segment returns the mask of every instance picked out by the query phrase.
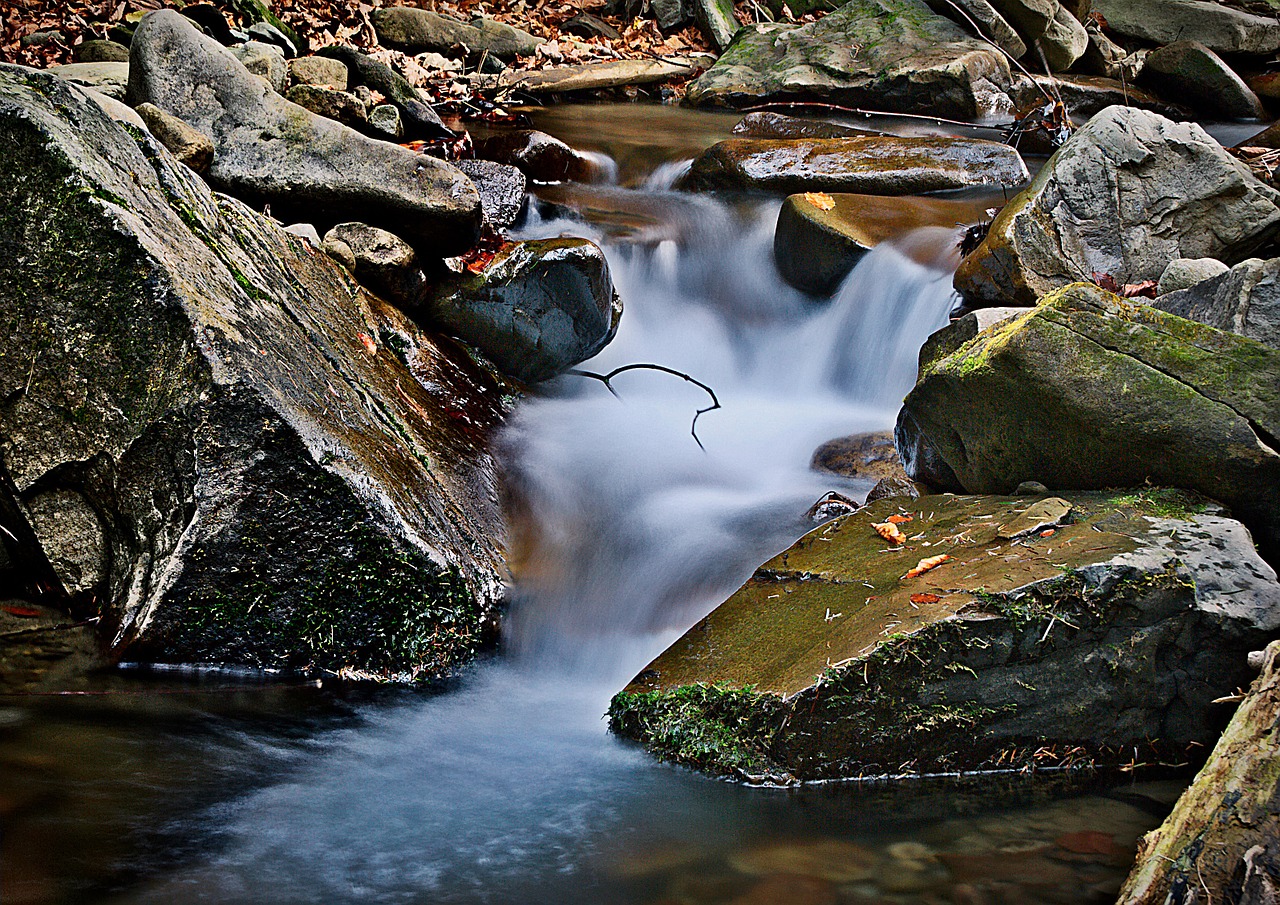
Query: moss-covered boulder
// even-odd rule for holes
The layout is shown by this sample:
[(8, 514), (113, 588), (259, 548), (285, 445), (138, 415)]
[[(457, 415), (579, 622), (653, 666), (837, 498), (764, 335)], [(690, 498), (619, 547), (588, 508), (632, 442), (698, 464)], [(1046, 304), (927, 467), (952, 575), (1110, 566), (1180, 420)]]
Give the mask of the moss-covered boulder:
[(896, 437), (908, 474), (920, 481), (977, 493), (1011, 492), (1021, 481), (1036, 480), (1051, 488), (1099, 488), (1137, 485), (1147, 481), (1191, 488), (1223, 502), (1249, 526), (1268, 558), (1280, 553), (1280, 350), (1118, 297), (1083, 282), (1053, 293), (1021, 317), (999, 323), (924, 367), (899, 416)]
[(1002, 143), (971, 139), (936, 137), (865, 136), (848, 138), (775, 140), (735, 138), (718, 142), (695, 159), (683, 185), (696, 189), (747, 189), (787, 193), (814, 192), (849, 193), (898, 196), (978, 186), (1019, 187), (1028, 180), (1027, 168), (1016, 150)]
[(43, 72), (0, 66), (0, 324), (0, 520), (17, 575), (84, 615), (102, 615), (103, 640), (115, 657), (363, 670), (386, 673), (435, 672), (463, 659), (483, 641), (502, 585), (502, 530), (486, 436), (503, 414), (503, 384), (448, 343), (434, 339), (356, 283), (324, 254), (235, 200), (219, 196), (143, 131), (127, 132), (77, 91)]
[[(936, 496), (883, 499), (816, 529), (759, 569), (747, 583), (649, 665), (610, 705), (611, 727), (659, 755), (717, 773), (788, 780), (1119, 761), (1211, 742), (1220, 726), (1212, 701), (1247, 679), (1247, 652), (1280, 629), (1280, 583), (1253, 550), (1246, 529), (1179, 491), (1075, 494), (1053, 497)], [(918, 575), (921, 561), (940, 558), (941, 564)], [(891, 525), (903, 535), (896, 543), (881, 536)]]
[(712, 68), (688, 86), (687, 100), (694, 105), (748, 106), (766, 100), (820, 100), (850, 106), (968, 118), (994, 114), (1008, 109), (1011, 78), (1008, 63), (996, 48), (929, 9), (923, 0), (850, 0), (815, 22), (803, 25), (765, 24), (744, 27)]

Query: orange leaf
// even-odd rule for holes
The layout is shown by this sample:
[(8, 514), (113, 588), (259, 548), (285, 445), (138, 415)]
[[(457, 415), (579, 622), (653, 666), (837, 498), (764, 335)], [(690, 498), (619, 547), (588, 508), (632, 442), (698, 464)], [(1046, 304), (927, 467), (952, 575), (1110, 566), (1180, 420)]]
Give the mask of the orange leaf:
[(1048, 530), (1041, 531), (1039, 536), (1046, 538), (1051, 536), (1055, 533), (1055, 529), (1046, 529)]
[(896, 545), (903, 545), (906, 541), (906, 536), (898, 529), (896, 524), (886, 523), (872, 524), (873, 529), (885, 540)]
[(914, 520), (910, 515), (895, 514), (889, 516), (886, 521), (893, 524), (900, 524)]
[(804, 200), (810, 204), (824, 211), (830, 210), (835, 207), (835, 202), (831, 195), (823, 192), (808, 192), (803, 194)]
[(927, 593), (917, 593), (910, 596), (911, 603), (916, 604), (933, 604), (938, 603), (941, 599), (938, 595)]
[(941, 554), (936, 556), (925, 558), (920, 560), (917, 566), (907, 572), (902, 578), (906, 579), (914, 578), (937, 567), (950, 560), (951, 557), (947, 554)]
[(374, 339), (366, 333), (360, 332), (358, 336), (368, 354), (373, 355), (377, 352), (377, 345)]

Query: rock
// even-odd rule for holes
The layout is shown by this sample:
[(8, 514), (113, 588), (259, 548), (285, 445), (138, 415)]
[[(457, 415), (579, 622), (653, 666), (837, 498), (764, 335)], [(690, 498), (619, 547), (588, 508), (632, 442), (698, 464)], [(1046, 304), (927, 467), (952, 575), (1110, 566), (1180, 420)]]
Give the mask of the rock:
[(584, 239), (551, 239), (505, 243), (490, 263), (479, 273), (465, 272), (439, 286), (425, 303), (426, 315), (464, 341), (476, 347), (501, 370), (525, 382), (544, 381), (593, 356), (612, 339), (623, 309), (615, 294), (605, 257), (597, 246)]
[[(1072, 521), (1012, 545), (997, 534), (1038, 502), (1026, 498), (940, 495), (912, 500), (906, 512), (897, 499), (880, 500), (816, 529), (760, 568), (737, 592), (646, 667), (610, 704), (611, 730), (642, 742), (656, 755), (728, 776), (811, 780), (1036, 764), (1033, 757), (1080, 746), (1098, 763), (1123, 763), (1144, 752), (1177, 751), (1212, 740), (1219, 724), (1213, 699), (1244, 681), (1248, 644), (1280, 629), (1280, 585), (1239, 523), (1203, 511), (1200, 499), (1174, 491), (1063, 494)], [(912, 518), (900, 526), (911, 540), (893, 549), (872, 528), (894, 514)], [(946, 554), (950, 559), (917, 577), (905, 577), (919, 559)]]
[[(1280, 553), (1280, 380), (1280, 352), (1261, 343), (1120, 299), (1090, 284), (1079, 283), (1053, 293), (1025, 315), (985, 331), (950, 354), (928, 364), (904, 403), (895, 436), (908, 475), (951, 490), (984, 493), (1009, 491), (1023, 480), (1036, 479), (1052, 487), (1092, 489), (1151, 483), (1190, 488), (1225, 503), (1252, 530), (1263, 553), (1270, 558)], [(917, 460), (923, 455), (937, 456), (954, 477), (946, 482), (934, 467), (924, 474)]]
[(882, 135), (886, 133), (816, 120), (789, 116), (768, 111), (748, 113), (733, 128), (732, 133), (744, 137), (774, 139), (839, 138)]
[(921, 348), (918, 358), (918, 373), (922, 374), (934, 362), (948, 356), (979, 334), (1005, 322), (1029, 313), (1030, 309), (1013, 307), (984, 308), (969, 312), (929, 336)]
[(294, 59), (298, 54), (299, 50), (296, 44), (282, 31), (271, 23), (266, 21), (255, 23), (248, 28), (247, 33), (258, 42), (278, 47), (286, 59)]
[(1268, 149), (1275, 149), (1280, 148), (1280, 120), (1246, 140), (1240, 143), (1239, 147), (1246, 147)]
[(649, 0), (648, 6), (661, 31), (668, 32), (684, 27), (690, 21), (690, 14), (681, 0)]
[(1090, 21), (1085, 25), (1089, 40), (1089, 46), (1079, 63), (1079, 68), (1083, 71), (1126, 82), (1135, 79), (1140, 71), (1142, 62), (1145, 58), (1145, 52), (1131, 55), (1122, 47), (1111, 40), (1094, 21)]
[(1047, 487), (1041, 483), (1036, 481), (1022, 481), (1014, 491), (1014, 496), (1036, 496), (1047, 495), (1049, 491)]
[(476, 18), (469, 24), (422, 9), (407, 7), (393, 7), (373, 11), (371, 18), (380, 40), (384, 45), (410, 53), (435, 52), (448, 56), (460, 48), (464, 56), (478, 58), (486, 54), (508, 61), (520, 56), (531, 56), (542, 41), (533, 35), (490, 19)]
[(352, 272), (360, 282), (387, 300), (407, 309), (417, 305), (425, 288), (426, 280), (413, 249), (395, 235), (363, 223), (350, 222), (338, 224), (325, 235), (321, 248), (327, 251), (331, 242), (339, 242), (346, 246), (353, 261)]
[(133, 108), (116, 99), (112, 98), (86, 86), (75, 85), (76, 89), (95, 103), (114, 121), (127, 123), (140, 129), (146, 129), (146, 124)]
[(821, 905), (836, 905), (841, 900), (833, 884), (820, 878), (791, 874), (780, 873), (762, 879), (743, 894), (728, 901), (728, 905)]
[[(231, 28), (223, 11), (212, 3), (206, 2), (184, 4), (179, 11), (192, 21), (207, 35), (224, 45), (236, 44), (248, 40), (248, 32), (240, 32)], [(137, 16), (140, 20), (142, 12)]]
[(928, 488), (904, 478), (895, 478), (889, 477), (880, 479), (869, 493), (866, 499), (867, 504), (875, 501), (895, 497), (904, 497), (910, 499), (915, 499), (928, 493)]
[(1170, 262), (1159, 278), (1156, 291), (1158, 296), (1189, 288), (1214, 277), (1227, 273), (1230, 269), (1227, 265), (1213, 258), (1188, 259), (1179, 258)]
[(695, 70), (693, 61), (675, 60), (620, 60), (595, 63), (546, 67), (530, 71), (503, 72), (492, 81), (480, 83), (501, 89), (518, 89), (538, 96), (658, 83), (691, 76)]
[(1068, 69), (1076, 63), (1085, 53), (1089, 46), (1088, 34), (1082, 23), (1068, 12), (1059, 6), (1047, 29), (1036, 41), (1042, 51), (1051, 70), (1056, 72)]
[[(1020, 58), (1026, 54), (1028, 48), (1016, 31), (1002, 15), (986, 0), (925, 0), (934, 12), (956, 21), (963, 26), (976, 27), (980, 34), (990, 40), (1013, 58)], [(964, 15), (957, 13), (956, 6), (958, 6)]]
[(828, 441), (820, 446), (813, 454), (810, 464), (811, 469), (833, 473), (841, 476), (860, 480), (877, 481), (887, 478), (906, 479), (895, 447), (892, 433), (887, 431), (853, 435)]
[(791, 285), (810, 293), (828, 295), (833, 292), (868, 250), (881, 242), (926, 226), (949, 227), (978, 222), (986, 216), (981, 201), (905, 197), (891, 199), (876, 195), (834, 194), (814, 198), (798, 193), (787, 198), (780, 210), (774, 237), (774, 256), (780, 275)]
[(313, 85), (346, 92), (349, 84), (349, 72), (346, 65), (342, 61), (328, 57), (314, 55), (294, 59), (288, 62), (290, 76), (295, 85)]
[(85, 41), (73, 48), (75, 61), (79, 63), (128, 62), (129, 56), (129, 48), (113, 41), (96, 39)]
[(454, 139), (456, 135), (445, 126), (429, 103), (429, 98), (413, 86), (402, 76), (387, 66), (352, 48), (343, 46), (328, 46), (317, 53), (343, 62), (348, 67), (350, 87), (365, 86), (383, 94), (400, 109), (403, 115), (406, 136), (425, 140)]
[(368, 125), (371, 130), (393, 141), (399, 142), (404, 136), (404, 127), (399, 109), (391, 104), (382, 104), (374, 107), (370, 110), (368, 118)]
[(327, 225), (347, 219), (357, 209), (364, 221), (399, 235), (425, 255), (445, 256), (469, 249), (478, 235), (481, 211), (478, 196), (467, 178), (447, 164), (389, 143), (369, 139), (340, 124), (315, 115), (273, 93), (227, 52), (173, 12), (161, 9), (144, 17), (133, 40), (129, 95), (134, 103), (151, 102), (212, 137), (217, 151), (208, 175), (211, 185), (253, 204), (270, 204), (276, 216)]
[(693, 16), (700, 30), (717, 50), (723, 52), (729, 45), (741, 27), (734, 14), (734, 6), (731, 0), (691, 0), (693, 8)]
[(1029, 46), (1046, 33), (1054, 21), (1060, 6), (1057, 0), (992, 0), (992, 5), (1018, 32), (1022, 36)]
[(394, 675), (433, 674), (468, 656), (482, 641), (502, 588), (502, 530), (494, 470), (483, 440), (501, 417), (503, 384), (449, 344), (439, 345), (397, 311), (365, 292), (327, 258), (232, 198), (215, 194), (144, 131), (126, 132), (75, 91), (47, 73), (0, 65), (0, 127), (9, 138), (0, 151), (0, 315), (12, 328), (0, 356), (0, 511), (19, 514), (12, 531), (24, 540), (20, 563), (57, 556), (63, 593), (82, 589), (87, 615), (102, 615), (101, 638), (112, 658), (362, 670)]
[(1110, 106), (1130, 106), (1153, 111), (1170, 118), (1178, 118), (1179, 109), (1151, 93), (1136, 86), (1111, 78), (1096, 76), (1062, 75), (1045, 76), (1033, 74), (1029, 77), (1022, 75), (1017, 79), (1012, 96), (1019, 109), (1045, 103), (1046, 92), (1053, 97), (1061, 97), (1071, 116), (1090, 118)]
[(524, 209), (526, 201), (526, 176), (517, 167), (486, 160), (458, 161), (457, 168), (470, 178), (480, 195), (485, 221), (496, 227), (503, 228), (514, 225)]
[(806, 841), (778, 842), (758, 844), (733, 853), (729, 859), (731, 866), (741, 873), (757, 876), (786, 875), (818, 878), (833, 883), (850, 883), (869, 879), (874, 876), (880, 859), (876, 852), (856, 843), (838, 839), (818, 839)]
[(803, 25), (764, 24), (745, 27), (712, 68), (689, 85), (686, 100), (691, 104), (753, 105), (770, 100), (812, 99), (850, 106), (963, 118), (1001, 114), (1008, 109), (1007, 91), (1011, 83), (1007, 60), (983, 40), (968, 35), (956, 24), (930, 11), (922, 0), (852, 0), (817, 21)]
[(1280, 194), (1259, 181), (1195, 123), (1173, 123), (1159, 115), (1126, 107), (1111, 107), (1094, 117), (1051, 157), (1029, 188), (1013, 199), (996, 217), (984, 242), (962, 261), (955, 278), (956, 288), (971, 305), (1032, 304), (1044, 293), (1097, 272), (1111, 275), (1121, 284), (1158, 279), (1170, 259), (1210, 257), (1236, 262), (1271, 239), (1280, 228)]
[(1162, 825), (1141, 840), (1137, 861), (1119, 897), (1120, 905), (1160, 905), (1178, 895), (1175, 890), (1215, 890), (1224, 901), (1261, 905), (1276, 901), (1280, 886), (1280, 752), (1275, 743), (1276, 726), (1280, 724), (1280, 642), (1274, 642), (1267, 648), (1261, 675), (1253, 683), (1203, 767)]
[(496, 133), (475, 143), (475, 153), (478, 158), (516, 167), (530, 179), (538, 182), (587, 181), (593, 172), (589, 161), (560, 140), (546, 133), (535, 130), (515, 130)]
[(58, 30), (48, 29), (36, 31), (23, 36), (18, 43), (21, 48), (38, 47), (60, 43), (66, 41), (66, 36)]
[(1271, 54), (1280, 49), (1280, 24), (1274, 17), (1254, 15), (1210, 0), (1094, 0), (1093, 7), (1106, 18), (1108, 28), (1114, 32), (1162, 45), (1185, 40), (1199, 42), (1217, 53)]
[(1280, 259), (1248, 259), (1226, 272), (1198, 282), (1184, 289), (1161, 294), (1152, 304), (1161, 310), (1250, 338), (1280, 350)]
[(1242, 119), (1261, 119), (1266, 116), (1261, 102), (1240, 77), (1212, 50), (1194, 41), (1180, 41), (1154, 50), (1147, 56), (1141, 78), (1166, 96), (1176, 97), (1201, 111), (1219, 118)]
[(824, 522), (856, 510), (860, 507), (857, 502), (844, 495), (834, 491), (829, 491), (806, 511), (806, 517), (812, 522)]
[(307, 39), (301, 35), (283, 21), (271, 10), (269, 0), (234, 0), (237, 12), (242, 20), (246, 19), (255, 24), (261, 22), (269, 25), (276, 31), (262, 31), (254, 32), (251, 27), (249, 32), (269, 39), (265, 43), (276, 43), (282, 35), (287, 44), (280, 44), (282, 51), (290, 46), (295, 49), (291, 56), (307, 53), (309, 46)]
[(264, 79), (276, 94), (284, 94), (288, 86), (289, 78), (289, 63), (280, 47), (274, 44), (252, 41), (230, 49), (232, 55), (251, 73)]
[(1256, 95), (1273, 100), (1280, 100), (1280, 72), (1266, 72), (1248, 79), (1247, 83), (1249, 87)]
[(48, 71), (53, 75), (76, 84), (92, 88), (115, 100), (123, 100), (125, 95), (130, 75), (130, 67), (128, 62), (100, 62), (98, 63), (78, 63), (52, 67)]
[(320, 116), (343, 123), (354, 128), (358, 128), (368, 123), (368, 108), (365, 102), (352, 93), (310, 84), (299, 84), (289, 89), (286, 95), (288, 100)]
[(303, 223), (297, 223), (285, 226), (282, 228), (284, 232), (297, 236), (305, 240), (314, 247), (319, 248), (322, 242), (320, 235), (313, 224)]
[(972, 139), (928, 137), (873, 136), (839, 139), (768, 140), (764, 139), (728, 139), (717, 143), (694, 160), (685, 183), (693, 189), (753, 189), (784, 193), (824, 192), (884, 195), (905, 195), (984, 185), (1017, 187), (1028, 179), (1026, 167), (1017, 151), (1001, 143)]
[(177, 160), (198, 173), (207, 172), (214, 155), (214, 146), (211, 139), (182, 120), (149, 103), (141, 103), (134, 109), (143, 120), (152, 135), (172, 153)]
[(612, 40), (619, 40), (622, 36), (615, 28), (599, 17), (586, 13), (581, 13), (574, 16), (561, 25), (559, 29), (562, 33), (574, 35), (585, 38), (602, 37)]

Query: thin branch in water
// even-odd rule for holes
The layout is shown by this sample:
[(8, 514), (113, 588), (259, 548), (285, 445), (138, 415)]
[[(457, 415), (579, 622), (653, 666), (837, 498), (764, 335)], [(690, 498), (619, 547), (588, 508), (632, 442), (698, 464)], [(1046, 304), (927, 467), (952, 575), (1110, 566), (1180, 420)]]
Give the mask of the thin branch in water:
[(706, 449), (696, 432), (698, 420), (703, 414), (722, 408), (717, 396), (711, 387), (686, 373), (666, 366), (650, 363), (634, 363), (619, 367), (605, 374), (576, 369), (565, 372), (572, 375), (599, 380), (615, 398), (622, 399), (612, 384), (612, 379), (625, 372), (642, 369), (656, 371), (676, 376), (700, 388), (710, 396), (712, 405), (696, 410), (691, 426), (691, 435), (699, 447), (705, 453)]
[(1013, 123), (999, 124), (981, 124), (919, 114), (871, 110), (821, 102), (775, 102), (742, 108), (741, 112), (745, 113), (765, 111), (773, 109), (815, 108), (833, 110), (839, 112), (857, 115), (867, 118), (877, 116), (910, 119), (981, 130), (1002, 131), (1008, 128)]

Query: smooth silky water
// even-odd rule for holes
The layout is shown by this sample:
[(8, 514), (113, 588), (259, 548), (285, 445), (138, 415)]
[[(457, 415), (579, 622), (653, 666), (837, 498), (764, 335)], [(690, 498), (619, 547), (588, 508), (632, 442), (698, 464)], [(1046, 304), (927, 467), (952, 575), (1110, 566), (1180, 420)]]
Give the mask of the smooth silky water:
[(517, 579), (499, 653), (431, 693), (247, 685), (231, 694), (175, 682), (110, 679), (111, 695), (65, 699), (0, 699), (0, 903), (658, 903), (1102, 902), (1116, 891), (1138, 835), (1156, 825), (1177, 787), (1083, 777), (1010, 777), (756, 789), (656, 763), (636, 746), (610, 736), (602, 718), (612, 694), (767, 559), (808, 530), (805, 510), (829, 489), (860, 496), (870, 487), (809, 470), (810, 455), (826, 439), (889, 426), (913, 379), (918, 346), (948, 317), (955, 234), (928, 230), (869, 253), (830, 301), (815, 303), (780, 282), (771, 263), (776, 201), (695, 197), (666, 188), (690, 152), (728, 134), (733, 118), (662, 109), (561, 108), (541, 118), (596, 126), (565, 137), (618, 162), (619, 184), (546, 190), (519, 236), (584, 235), (603, 243), (626, 311), (616, 341), (584, 368), (597, 372), (646, 361), (683, 371), (714, 388), (722, 407), (699, 418), (695, 442), (690, 423), (708, 395), (678, 377), (641, 369), (615, 378), (618, 399), (596, 380), (568, 375), (520, 404), (499, 444), (514, 499), (512, 555)]

